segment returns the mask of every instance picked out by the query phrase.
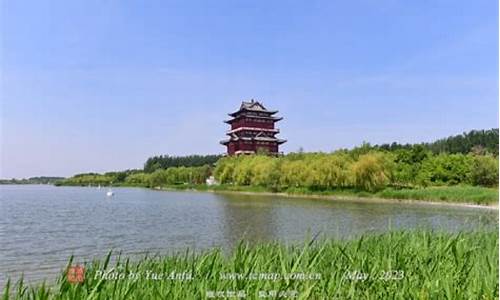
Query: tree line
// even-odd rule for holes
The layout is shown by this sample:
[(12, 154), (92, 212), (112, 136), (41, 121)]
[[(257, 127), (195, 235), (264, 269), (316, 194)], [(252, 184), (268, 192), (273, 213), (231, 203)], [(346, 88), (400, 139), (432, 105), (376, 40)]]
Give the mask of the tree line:
[(58, 182), (59, 185), (126, 185), (152, 187), (167, 185), (192, 184), (203, 184), (208, 176), (213, 175), (222, 184), (249, 186), (262, 186), (276, 191), (294, 188), (304, 188), (310, 190), (324, 190), (342, 188), (354, 188), (372, 191), (388, 186), (399, 187), (408, 187), (465, 184), (483, 186), (498, 186), (498, 128), (489, 130), (477, 130), (439, 140), (432, 143), (371, 145), (367, 143), (349, 150), (343, 149), (329, 153), (291, 153), (278, 157), (258, 155), (231, 157), (224, 157), (220, 155), (154, 156), (147, 160), (142, 170), (128, 170), (101, 174), (93, 173), (78, 174), (70, 178)]
[(204, 184), (206, 179), (210, 176), (213, 168), (211, 165), (204, 165), (199, 167), (171, 167), (167, 169), (158, 169), (153, 172), (149, 173), (142, 170), (129, 170), (118, 172), (110, 172), (102, 174), (90, 173), (78, 174), (72, 177), (57, 182), (56, 185), (62, 185), (85, 186), (89, 185), (96, 186), (108, 186), (112, 185), (119, 186), (128, 186), (157, 187), (167, 185), (194, 184)]
[(198, 155), (178, 156), (160, 155), (148, 158), (144, 165), (144, 172), (151, 173), (157, 170), (162, 169), (167, 169), (173, 167), (197, 167), (205, 165), (212, 165), (216, 163), (223, 155)]
[(399, 149), (409, 149), (416, 145), (420, 145), (436, 154), (441, 153), (459, 153), (466, 154), (472, 152), (479, 154), (485, 154), (489, 153), (497, 157), (499, 153), (499, 129), (497, 128), (487, 130), (474, 130), (434, 141), (429, 143), (411, 144), (403, 144), (395, 143), (389, 144), (375, 145), (374, 148), (384, 150), (393, 151)]
[(392, 151), (375, 150), (365, 145), (351, 150), (341, 150), (330, 153), (292, 153), (279, 157), (259, 155), (224, 157), (218, 160), (215, 167), (208, 165), (197, 167), (171, 167), (167, 169), (158, 169), (151, 173), (138, 170), (129, 170), (122, 172), (111, 172), (103, 174), (80, 174), (64, 180), (59, 184), (72, 185), (122, 185), (152, 187), (186, 184), (204, 184), (206, 179), (213, 174), (219, 183), (230, 185), (266, 187), (271, 190), (278, 191), (301, 188), (313, 191), (352, 188), (369, 191), (374, 191), (387, 187), (418, 187), (465, 184), (490, 187), (498, 186), (498, 158), (490, 154), (451, 154), (445, 153), (435, 154), (418, 144), (410, 149), (400, 149)]
[(43, 176), (39, 176), (41, 177), (34, 177), (18, 179), (14, 178), (10, 179), (0, 179), (0, 184), (52, 184), (56, 182), (64, 179), (64, 177)]
[(463, 154), (459, 153), (451, 154), (444, 153), (434, 154), (420, 145), (407, 149), (400, 149), (392, 151), (374, 150), (369, 147), (359, 147), (350, 151), (342, 150), (331, 153), (293, 153), (280, 157), (273, 157), (261, 155), (232, 157), (227, 157), (220, 159), (214, 171), (215, 177), (220, 183), (247, 186), (263, 186), (277, 191), (298, 188), (302, 188), (314, 191), (328, 190), (341, 188), (353, 188), (370, 191), (375, 191), (389, 186), (396, 187), (406, 187), (452, 185), (464, 184), (486, 186), (498, 186), (498, 159), (492, 155)]

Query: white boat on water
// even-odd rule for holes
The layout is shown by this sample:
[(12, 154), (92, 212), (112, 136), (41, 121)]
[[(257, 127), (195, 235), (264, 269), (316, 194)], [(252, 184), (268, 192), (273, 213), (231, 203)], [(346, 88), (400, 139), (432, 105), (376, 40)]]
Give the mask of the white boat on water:
[(110, 189), (109, 189), (106, 194), (107, 197), (112, 197), (114, 194), (114, 192)]

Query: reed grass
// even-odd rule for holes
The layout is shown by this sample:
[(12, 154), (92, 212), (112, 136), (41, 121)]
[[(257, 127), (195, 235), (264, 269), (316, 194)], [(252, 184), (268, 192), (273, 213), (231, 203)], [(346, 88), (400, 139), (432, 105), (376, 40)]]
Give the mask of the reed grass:
[(408, 199), (430, 201), (457, 202), (465, 203), (484, 204), (489, 204), (498, 203), (499, 195), (498, 189), (494, 188), (490, 188), (473, 186), (445, 186), (441, 187), (432, 187), (408, 189), (399, 189), (387, 188), (377, 194), (383, 198)]
[[(314, 240), (298, 245), (287, 245), (276, 243), (263, 243), (252, 246), (242, 241), (231, 254), (224, 254), (221, 250), (215, 249), (202, 253), (186, 252), (165, 256), (147, 256), (134, 261), (111, 253), (102, 260), (95, 260), (86, 264), (86, 280), (80, 284), (69, 284), (63, 271), (55, 284), (28, 286), (21, 281), (14, 284), (8, 283), (3, 292), (3, 299), (200, 299), (211, 299), (211, 292), (241, 292), (246, 294), (246, 299), (259, 299), (259, 291), (276, 292), (277, 296), (266, 299), (287, 299), (278, 295), (293, 295), (294, 291), (298, 292), (296, 299), (499, 299), (498, 282), (498, 233), (493, 231), (465, 232), (454, 234), (421, 230), (417, 231), (401, 231), (362, 236), (352, 240)], [(143, 276), (138, 279), (108, 280), (96, 275), (102, 270), (115, 271), (125, 274), (144, 274), (148, 271), (169, 274), (173, 271), (191, 273), (194, 278), (187, 280), (148, 280)], [(251, 279), (254, 274), (302, 274), (320, 274), (320, 278), (284, 278)], [(241, 278), (228, 278), (227, 274), (240, 274)], [(72, 257), (67, 265), (73, 265)], [(369, 277), (363, 280), (363, 273)], [(225, 299), (238, 299), (236, 296)]]

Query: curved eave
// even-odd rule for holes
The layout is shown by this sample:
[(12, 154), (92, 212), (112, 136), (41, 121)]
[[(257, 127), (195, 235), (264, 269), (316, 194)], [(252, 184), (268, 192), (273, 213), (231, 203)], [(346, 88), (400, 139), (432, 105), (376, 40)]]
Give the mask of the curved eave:
[(265, 113), (270, 115), (270, 116), (275, 114), (279, 112), (278, 110), (270, 111), (255, 110), (247, 109), (241, 109), (239, 110), (228, 114), (229, 116), (234, 117), (244, 112), (250, 112)]
[(277, 134), (281, 131), (277, 128), (266, 128), (252, 127), (242, 126), (228, 131), (227, 130), (226, 135), (230, 135), (237, 132), (242, 131), (264, 132), (269, 132)]
[(251, 140), (260, 141), (269, 142), (273, 143), (277, 143), (278, 145), (282, 144), (286, 142), (286, 140), (274, 138), (264, 138), (258, 139), (260, 138), (255, 138)]
[[(229, 140), (224, 140), (220, 141), (220, 144), (226, 146), (231, 142), (235, 142), (239, 139), (227, 139)], [(283, 144), (283, 143), (287, 142), (287, 140), (279, 139), (275, 140), (270, 140), (267, 142), (275, 142), (279, 145)], [(240, 138), (243, 140), (253, 141), (257, 141), (257, 139), (251, 138)]]
[[(284, 118), (282, 117), (276, 117), (268, 116), (270, 117), (260, 116), (248, 116), (246, 117), (253, 118), (270, 119), (275, 122), (281, 121)], [(226, 120), (222, 121), (225, 123), (230, 124), (239, 118), (240, 116), (236, 117), (234, 119)]]

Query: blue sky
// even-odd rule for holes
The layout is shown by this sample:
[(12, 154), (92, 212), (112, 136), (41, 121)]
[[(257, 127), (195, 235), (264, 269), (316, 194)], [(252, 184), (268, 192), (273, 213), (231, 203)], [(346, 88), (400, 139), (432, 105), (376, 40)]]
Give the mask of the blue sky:
[(269, 108), (280, 110), (282, 138), (288, 139), (282, 150), (330, 151), (342, 147), (351, 147), (366, 141), (373, 143), (429, 141), (469, 130), (498, 127), (498, 1), (222, 1), (7, 1), (1, 1), (1, 98), (2, 102), (1, 143), (1, 178), (49, 175), (68, 176), (78, 172), (116, 170), (141, 167), (148, 156), (159, 154), (223, 153), (225, 149), (217, 142), (224, 137), (226, 126), (222, 121), (245, 100), (252, 98), (263, 101)]

